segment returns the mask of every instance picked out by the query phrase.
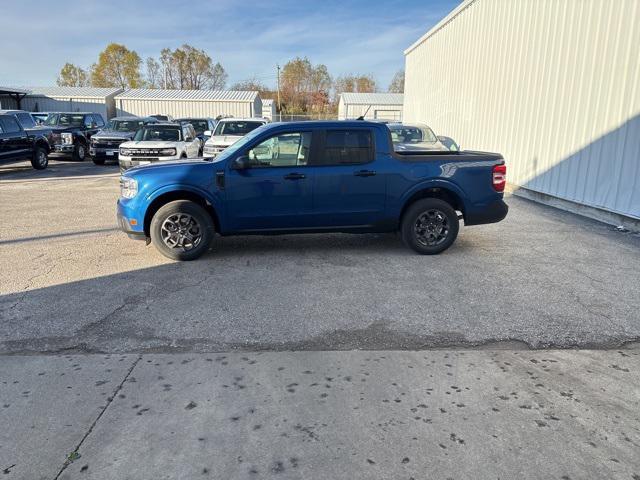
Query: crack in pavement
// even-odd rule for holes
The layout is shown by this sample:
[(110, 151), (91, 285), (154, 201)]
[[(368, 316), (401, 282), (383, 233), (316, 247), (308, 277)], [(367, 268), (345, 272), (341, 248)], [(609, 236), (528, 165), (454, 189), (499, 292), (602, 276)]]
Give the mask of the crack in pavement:
[(107, 398), (107, 402), (89, 428), (76, 447), (67, 457), (61, 468), (53, 480), (58, 480), (67, 467), (73, 462), (72, 457), (79, 458), (78, 451), (84, 442), (92, 432), (98, 422), (115, 399), (125, 383), (128, 379), (135, 368), (142, 358), (142, 356), (138, 356), (128, 370), (124, 378), (116, 388), (111, 396)]

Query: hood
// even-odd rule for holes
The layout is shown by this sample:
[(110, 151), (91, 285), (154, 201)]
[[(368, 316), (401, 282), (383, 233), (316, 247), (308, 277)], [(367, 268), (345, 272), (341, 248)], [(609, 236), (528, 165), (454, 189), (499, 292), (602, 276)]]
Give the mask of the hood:
[(121, 144), (120, 147), (125, 148), (154, 148), (152, 149), (161, 148), (175, 148), (178, 141), (128, 141)]
[(108, 130), (104, 129), (106, 130), (101, 130), (95, 134), (94, 134), (92, 138), (100, 138), (121, 139), (127, 139), (131, 140), (136, 133), (132, 131), (118, 131)]
[(450, 151), (439, 141), (434, 142), (426, 142), (406, 143), (402, 143), (394, 144), (394, 150), (397, 151)]
[(207, 140), (206, 144), (210, 145), (214, 145), (229, 146), (241, 139), (244, 136), (228, 135), (223, 135), (219, 136), (212, 136)]

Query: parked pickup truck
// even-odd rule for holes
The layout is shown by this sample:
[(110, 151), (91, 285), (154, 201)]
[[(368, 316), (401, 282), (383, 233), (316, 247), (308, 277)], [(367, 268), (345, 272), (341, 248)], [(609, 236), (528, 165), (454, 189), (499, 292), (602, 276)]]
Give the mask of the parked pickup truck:
[(132, 140), (136, 132), (145, 125), (152, 123), (158, 123), (157, 119), (150, 117), (140, 117), (128, 116), (111, 118), (105, 127), (91, 137), (90, 148), (90, 154), (95, 165), (104, 165), (107, 160), (113, 160), (118, 161), (119, 147), (122, 143)]
[(100, 113), (80, 112), (58, 112), (49, 114), (45, 122), (46, 126), (51, 128), (53, 132), (52, 136), (53, 140), (52, 151), (59, 154), (71, 155), (74, 160), (79, 161), (84, 161), (89, 151), (90, 137), (106, 125)]
[(254, 130), (212, 160), (201, 159), (159, 163), (129, 170), (120, 178), (121, 194), (117, 204), (117, 217), (120, 228), (130, 236), (152, 242), (162, 254), (173, 259), (190, 261), (208, 251), (215, 234), (225, 235), (319, 232), (400, 232), (405, 243), (419, 254), (437, 254), (447, 249), (457, 237), (460, 217), (467, 226), (496, 222), (505, 218), (508, 208), (502, 199), (507, 175), (504, 160), (500, 154), (479, 152), (417, 151), (394, 152), (389, 128), (383, 124), (361, 121), (326, 121), (269, 124)]
[(48, 155), (51, 149), (48, 138), (51, 132), (47, 129), (41, 129), (36, 127), (30, 128), (23, 128), (22, 123), (26, 120), (25, 118), (19, 119), (15, 113), (5, 113), (5, 111), (0, 111), (0, 161), (6, 161), (29, 160), (34, 169), (41, 170), (45, 169), (48, 164)]

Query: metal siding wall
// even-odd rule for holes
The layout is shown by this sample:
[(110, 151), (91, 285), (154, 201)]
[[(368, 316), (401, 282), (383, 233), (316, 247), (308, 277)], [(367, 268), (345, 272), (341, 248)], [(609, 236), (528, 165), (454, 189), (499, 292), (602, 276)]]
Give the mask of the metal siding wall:
[(55, 97), (35, 97), (27, 96), (21, 100), (21, 106), (23, 110), (31, 111), (35, 111), (37, 105), (38, 111), (43, 112), (70, 111), (83, 111), (99, 113), (106, 119), (108, 118), (107, 106), (103, 100), (92, 98), (72, 98), (74, 99)]
[(214, 118), (220, 115), (226, 114), (238, 117), (247, 117), (251, 116), (251, 106), (256, 103), (244, 102), (222, 102), (202, 101), (172, 100), (116, 99), (116, 108), (118, 116), (127, 115), (133, 115), (144, 116), (156, 114), (168, 114), (175, 118), (186, 117), (210, 117)]
[(384, 111), (390, 112), (395, 111), (399, 112), (400, 119), (402, 118), (403, 106), (401, 105), (367, 105), (339, 104), (338, 118), (343, 120), (346, 119), (355, 119), (365, 114), (365, 119), (372, 120), (376, 118), (376, 113), (378, 110), (381, 114)]
[(475, 0), (438, 31), (406, 55), (406, 72), (404, 120), (427, 122), (440, 135), (452, 137), (465, 148), (502, 152), (507, 162), (509, 181), (532, 190), (640, 219), (640, 0), (563, 0), (521, 0), (517, 1)]

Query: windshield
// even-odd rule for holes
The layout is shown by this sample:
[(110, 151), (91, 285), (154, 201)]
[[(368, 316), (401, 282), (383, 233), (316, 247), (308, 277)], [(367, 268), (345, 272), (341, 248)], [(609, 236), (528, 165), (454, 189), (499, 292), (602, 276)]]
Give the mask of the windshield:
[(391, 131), (392, 141), (395, 143), (435, 143), (437, 139), (433, 131), (429, 127), (425, 126), (392, 125), (388, 125), (388, 127)]
[(144, 121), (140, 120), (111, 120), (107, 125), (107, 129), (112, 131), (123, 132), (129, 132), (136, 131), (144, 125)]
[(135, 141), (181, 141), (181, 127), (168, 125), (164, 126), (148, 125), (138, 130), (134, 138)]
[(45, 123), (50, 126), (84, 126), (84, 116), (81, 114), (50, 114), (47, 119)]
[(263, 122), (255, 121), (221, 121), (217, 126), (214, 133), (215, 136), (228, 135), (239, 136), (243, 136), (256, 129), (264, 124)]
[(187, 124), (191, 124), (194, 128), (197, 134), (203, 134), (204, 132), (205, 131), (209, 129), (208, 121), (207, 120), (197, 119), (181, 119), (180, 121), (183, 123)]
[(230, 156), (232, 156), (243, 149), (246, 145), (263, 132), (266, 127), (267, 129), (267, 124), (261, 124), (260, 127), (253, 130), (248, 134), (238, 141), (234, 143), (223, 151), (221, 155), (216, 158), (216, 161), (220, 159), (227, 158)]

